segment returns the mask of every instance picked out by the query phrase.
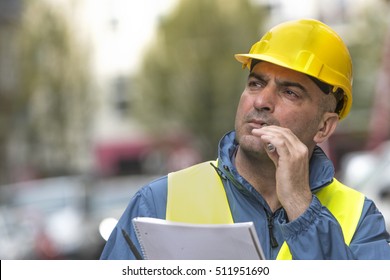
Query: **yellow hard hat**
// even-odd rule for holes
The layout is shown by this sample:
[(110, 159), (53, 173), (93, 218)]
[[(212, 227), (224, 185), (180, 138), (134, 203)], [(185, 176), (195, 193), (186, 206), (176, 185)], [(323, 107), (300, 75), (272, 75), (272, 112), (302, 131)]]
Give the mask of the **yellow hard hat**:
[(344, 94), (343, 99), (343, 106), (339, 111), (339, 118), (342, 119), (349, 113), (352, 103), (352, 61), (348, 49), (337, 33), (328, 26), (319, 21), (311, 19), (302, 19), (282, 23), (274, 27), (269, 31), (257, 42), (252, 46), (248, 54), (236, 54), (235, 58), (242, 63), (244, 68), (250, 66), (252, 59), (265, 61), (312, 76), (323, 82), (333, 86), (332, 92), (336, 92), (341, 88)]

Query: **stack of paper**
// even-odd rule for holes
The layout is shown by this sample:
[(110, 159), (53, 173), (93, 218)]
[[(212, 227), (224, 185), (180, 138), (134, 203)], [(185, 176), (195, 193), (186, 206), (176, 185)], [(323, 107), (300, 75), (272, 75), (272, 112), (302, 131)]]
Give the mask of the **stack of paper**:
[(159, 260), (198, 260), (202, 259), (209, 260), (237, 260), (264, 259), (264, 255), (258, 239), (256, 231), (252, 222), (229, 224), (193, 224), (172, 222), (160, 219), (143, 217), (139, 217), (132, 220), (136, 231), (137, 237), (142, 248), (144, 259)]

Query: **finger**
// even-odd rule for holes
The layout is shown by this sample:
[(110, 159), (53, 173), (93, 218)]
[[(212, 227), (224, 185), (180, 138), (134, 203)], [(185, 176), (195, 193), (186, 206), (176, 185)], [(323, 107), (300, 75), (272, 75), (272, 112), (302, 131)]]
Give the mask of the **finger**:
[[(276, 148), (274, 149), (279, 149), (283, 148), (287, 152), (294, 148), (300, 141), (289, 129), (277, 126), (267, 126), (262, 128), (253, 130), (253, 135), (261, 137), (263, 140), (267, 141), (266, 143), (270, 143)], [(269, 147), (269, 148), (272, 152), (274, 150)]]
[[(264, 147), (268, 152), (273, 153), (276, 151), (276, 146), (269, 142), (264, 142)], [(263, 135), (267, 135), (264, 131), (263, 132), (261, 128), (259, 129), (253, 129), (252, 132), (253, 135), (260, 137), (261, 140)]]

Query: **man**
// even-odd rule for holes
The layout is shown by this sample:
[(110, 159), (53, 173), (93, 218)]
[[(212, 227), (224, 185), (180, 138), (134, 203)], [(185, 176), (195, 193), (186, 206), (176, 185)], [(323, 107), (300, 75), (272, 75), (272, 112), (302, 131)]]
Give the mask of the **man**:
[[(356, 191), (343, 185), (335, 179), (333, 165), (318, 146), (332, 135), (339, 121), (348, 114), (352, 101), (352, 64), (348, 50), (338, 35), (326, 25), (316, 20), (298, 20), (280, 24), (273, 28), (253, 45), (249, 53), (236, 55), (236, 59), (251, 70), (238, 106), (234, 131), (228, 133), (221, 139), (217, 161), (198, 165), (163, 177), (142, 188), (132, 199), (105, 247), (100, 259), (135, 259), (134, 254), (130, 251), (121, 230), (128, 232), (136, 247), (140, 250), (131, 221), (136, 216), (146, 216), (176, 221), (200, 223), (221, 223), (254, 221), (266, 259), (390, 259), (389, 235), (386, 231), (384, 219), (373, 202)], [(211, 185), (213, 189), (222, 188), (222, 193), (215, 193), (206, 188)]]

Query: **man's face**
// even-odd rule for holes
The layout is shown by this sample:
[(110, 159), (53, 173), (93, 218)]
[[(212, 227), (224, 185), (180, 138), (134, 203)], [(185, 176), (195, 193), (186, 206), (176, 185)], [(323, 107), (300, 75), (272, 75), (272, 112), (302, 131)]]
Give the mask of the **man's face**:
[(264, 145), (259, 138), (252, 135), (251, 131), (255, 128), (259, 128), (265, 125), (274, 125), (288, 128), (305, 144), (309, 147), (314, 147), (315, 143), (313, 139), (318, 130), (321, 117), (320, 103), (324, 94), (315, 84), (311, 79), (304, 74), (266, 62), (261, 62), (256, 64), (249, 76), (245, 89), (240, 99), (236, 115), (235, 125), (236, 137), (240, 147), (255, 154), (264, 153)]

